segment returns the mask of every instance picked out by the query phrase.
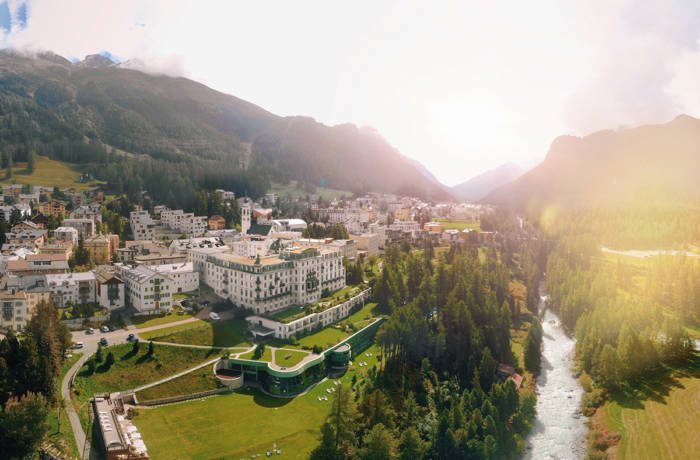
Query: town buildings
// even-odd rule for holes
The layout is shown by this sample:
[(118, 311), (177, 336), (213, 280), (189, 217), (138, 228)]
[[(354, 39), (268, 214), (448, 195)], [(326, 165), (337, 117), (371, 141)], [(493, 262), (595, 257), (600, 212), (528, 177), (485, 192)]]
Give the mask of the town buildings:
[(172, 302), (173, 284), (171, 278), (167, 275), (157, 272), (146, 266), (140, 266), (134, 267), (120, 264), (116, 264), (120, 277), (125, 282), (126, 302), (127, 306), (132, 308), (137, 315), (146, 314), (156, 314), (171, 311), (173, 305)]

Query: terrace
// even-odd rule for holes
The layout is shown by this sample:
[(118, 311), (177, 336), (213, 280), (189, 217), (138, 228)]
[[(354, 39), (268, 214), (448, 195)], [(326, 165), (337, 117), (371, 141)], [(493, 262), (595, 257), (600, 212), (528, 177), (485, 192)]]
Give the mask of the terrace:
[(288, 324), (313, 313), (321, 313), (348, 300), (357, 295), (367, 288), (365, 285), (358, 285), (356, 286), (347, 286), (330, 294), (316, 302), (305, 307), (297, 306), (288, 307), (278, 311), (269, 313), (264, 316), (270, 319), (284, 324)]

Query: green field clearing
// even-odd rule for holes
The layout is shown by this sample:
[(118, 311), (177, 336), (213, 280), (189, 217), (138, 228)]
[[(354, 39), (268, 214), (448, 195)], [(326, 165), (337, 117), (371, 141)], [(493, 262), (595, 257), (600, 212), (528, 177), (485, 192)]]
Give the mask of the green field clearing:
[(249, 346), (250, 343), (247, 338), (248, 331), (247, 324), (244, 319), (232, 319), (213, 322), (201, 321), (185, 324), (139, 334), (142, 338), (155, 340), (164, 342), (221, 347), (236, 347)]
[(138, 401), (143, 401), (183, 395), (206, 391), (218, 388), (222, 385), (214, 375), (212, 367), (208, 365), (172, 380), (153, 387), (148, 388), (137, 393)]
[(700, 424), (700, 357), (696, 357), (694, 363), (690, 368), (674, 372), (670, 377), (650, 382), (645, 382), (645, 391), (648, 397), (641, 400), (616, 400), (608, 402), (598, 410), (593, 418), (594, 425), (600, 425), (620, 433), (621, 439), (616, 449), (616, 455), (618, 459), (660, 460), (664, 459), (697, 458), (697, 429)]
[(73, 167), (67, 163), (56, 161), (44, 156), (36, 155), (35, 168), (33, 174), (27, 174), (26, 170), (27, 166), (26, 163), (20, 162), (15, 163), (13, 168), (14, 176), (12, 179), (4, 179), (4, 172), (0, 172), (3, 178), (0, 182), (0, 185), (17, 184), (42, 185), (51, 187), (56, 186), (60, 188), (66, 188), (71, 187), (77, 190), (86, 190), (102, 182), (96, 181), (85, 183), (77, 182), (81, 174)]
[[(282, 451), (280, 458), (297, 459), (306, 459), (313, 448), (317, 445), (321, 426), (329, 410), (333, 395), (325, 390), (335, 387), (333, 381), (328, 380), (317, 385), (307, 393), (292, 399), (274, 398), (254, 390), (240, 390), (233, 393), (198, 400), (141, 410), (135, 420), (153, 459), (186, 458), (200, 459), (223, 458), (239, 459), (258, 454), (263, 458), (275, 443)], [(356, 361), (367, 362), (367, 366), (360, 367), (353, 365), (340, 380), (350, 383), (353, 375), (358, 375), (358, 387), (363, 378), (372, 367), (377, 365), (378, 347), (372, 346), (357, 357)], [(319, 401), (318, 397), (327, 397), (328, 401)], [(231, 427), (223, 432), (221, 427)]]
[(137, 329), (141, 329), (153, 326), (171, 323), (191, 318), (194, 315), (187, 313), (179, 314), (175, 311), (170, 313), (161, 315), (152, 315), (148, 316), (144, 315), (140, 316), (135, 316), (131, 318), (132, 323), (136, 326)]
[(261, 357), (257, 359), (253, 358), (254, 353), (255, 355), (255, 350), (239, 355), (239, 359), (255, 360), (260, 361), (272, 362), (273, 358), (272, 351), (270, 347), (265, 347), (265, 348)]
[(303, 360), (310, 353), (295, 350), (281, 349), (277, 349), (274, 354), (274, 362), (279, 366), (287, 367), (291, 367), (297, 364)]
[(441, 219), (437, 219), (436, 222), (439, 222), (442, 226), (444, 230), (449, 230), (453, 229), (460, 230), (468, 229), (480, 231), (480, 225), (479, 221), (469, 220), (455, 220)]
[(278, 183), (272, 183), (271, 188), (271, 192), (276, 194), (279, 196), (288, 196), (294, 198), (304, 198), (308, 195), (316, 194), (326, 200), (331, 200), (340, 198), (344, 196), (352, 196), (352, 192), (317, 186), (314, 193), (310, 193), (301, 188), (297, 188), (296, 181), (291, 181), (289, 184), (285, 185)]

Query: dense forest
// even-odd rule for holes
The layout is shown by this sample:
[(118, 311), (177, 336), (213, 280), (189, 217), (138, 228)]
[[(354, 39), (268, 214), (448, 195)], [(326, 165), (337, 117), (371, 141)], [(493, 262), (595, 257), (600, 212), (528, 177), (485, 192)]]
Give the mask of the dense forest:
[[(496, 247), (480, 248), (459, 244), (437, 249), (427, 243), (423, 248), (403, 250), (393, 246), (387, 250), (378, 277), (372, 281), (377, 308), (389, 317), (376, 339), (382, 351), (382, 366), (373, 378), (339, 390), (326, 423), (323, 427), (320, 446), (311, 454), (314, 459), (360, 458), (365, 459), (441, 459), (464, 458), (482, 459), (515, 458), (524, 448), (524, 438), (534, 420), (535, 395), (529, 390), (518, 391), (513, 383), (496, 377), (498, 363), (517, 364), (510, 343), (510, 327), (524, 318), (533, 319), (523, 300), (516, 300), (511, 289), (512, 277), (525, 278), (521, 260), (530, 247), (515, 223), (507, 224), (516, 233), (501, 240)], [(536, 370), (540, 350), (535, 331), (529, 357), (526, 351), (525, 361)], [(517, 253), (509, 242), (521, 241)]]
[[(554, 242), (547, 264), (547, 281), (552, 307), (558, 310), (560, 317), (567, 328), (576, 334), (578, 365), (603, 389), (614, 391), (634, 384), (643, 376), (666, 365), (682, 362), (692, 355), (693, 345), (683, 325), (697, 323), (700, 318), (700, 260), (682, 255), (639, 258), (601, 252), (601, 243), (616, 233), (614, 229), (620, 222), (620, 217), (599, 213), (576, 213), (552, 224), (549, 229)], [(636, 242), (647, 247), (670, 247), (691, 241), (698, 229), (686, 226), (694, 218), (668, 212), (666, 223), (658, 223), (651, 217), (663, 211), (651, 211), (620, 227), (620, 234), (634, 227), (638, 229)]]
[(58, 319), (57, 313), (53, 305), (42, 302), (37, 305), (35, 314), (29, 322), (24, 335), (20, 341), (11, 331), (0, 342), (0, 459), (28, 458), (35, 453), (47, 430), (46, 420), (49, 410), (59, 404), (58, 379), (64, 355), (71, 342), (70, 334), (65, 326)]

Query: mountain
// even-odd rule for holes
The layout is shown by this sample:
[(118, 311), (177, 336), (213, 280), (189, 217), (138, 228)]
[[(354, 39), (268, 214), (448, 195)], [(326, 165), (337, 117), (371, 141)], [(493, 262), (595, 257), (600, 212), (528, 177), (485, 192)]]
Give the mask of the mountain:
[(90, 55), (82, 62), (74, 63), (48, 52), (32, 57), (6, 50), (0, 52), (0, 150), (7, 149), (20, 156), (30, 149), (57, 159), (95, 166), (97, 160), (108, 165), (116, 154), (131, 161), (150, 161), (139, 167), (123, 167), (124, 171), (133, 169), (138, 176), (135, 180), (117, 181), (107, 168), (90, 167), (98, 177), (134, 190), (141, 186), (161, 199), (178, 191), (175, 182), (154, 192), (154, 181), (145, 175), (151, 170), (189, 172), (179, 187), (225, 187), (241, 193), (259, 194), (263, 183), (298, 180), (313, 186), (319, 185), (357, 192), (371, 191), (410, 194), (427, 198), (450, 199), (449, 192), (421, 167), (394, 148), (375, 131), (350, 124), (328, 126), (303, 116), (280, 117), (241, 99), (214, 90), (189, 79), (150, 74), (118, 65), (104, 55)]
[(541, 209), (550, 205), (566, 207), (614, 206), (634, 204), (698, 205), (700, 200), (700, 121), (684, 114), (665, 124), (649, 125), (628, 129), (600, 131), (584, 137), (562, 136), (554, 140), (545, 159), (536, 167), (512, 182), (496, 189), (484, 198), (484, 202), (518, 208)]
[(479, 201), (495, 189), (514, 180), (521, 175), (524, 171), (522, 167), (515, 163), (506, 163), (496, 168), (489, 170), (451, 188), (452, 194), (459, 199), (469, 201)]

